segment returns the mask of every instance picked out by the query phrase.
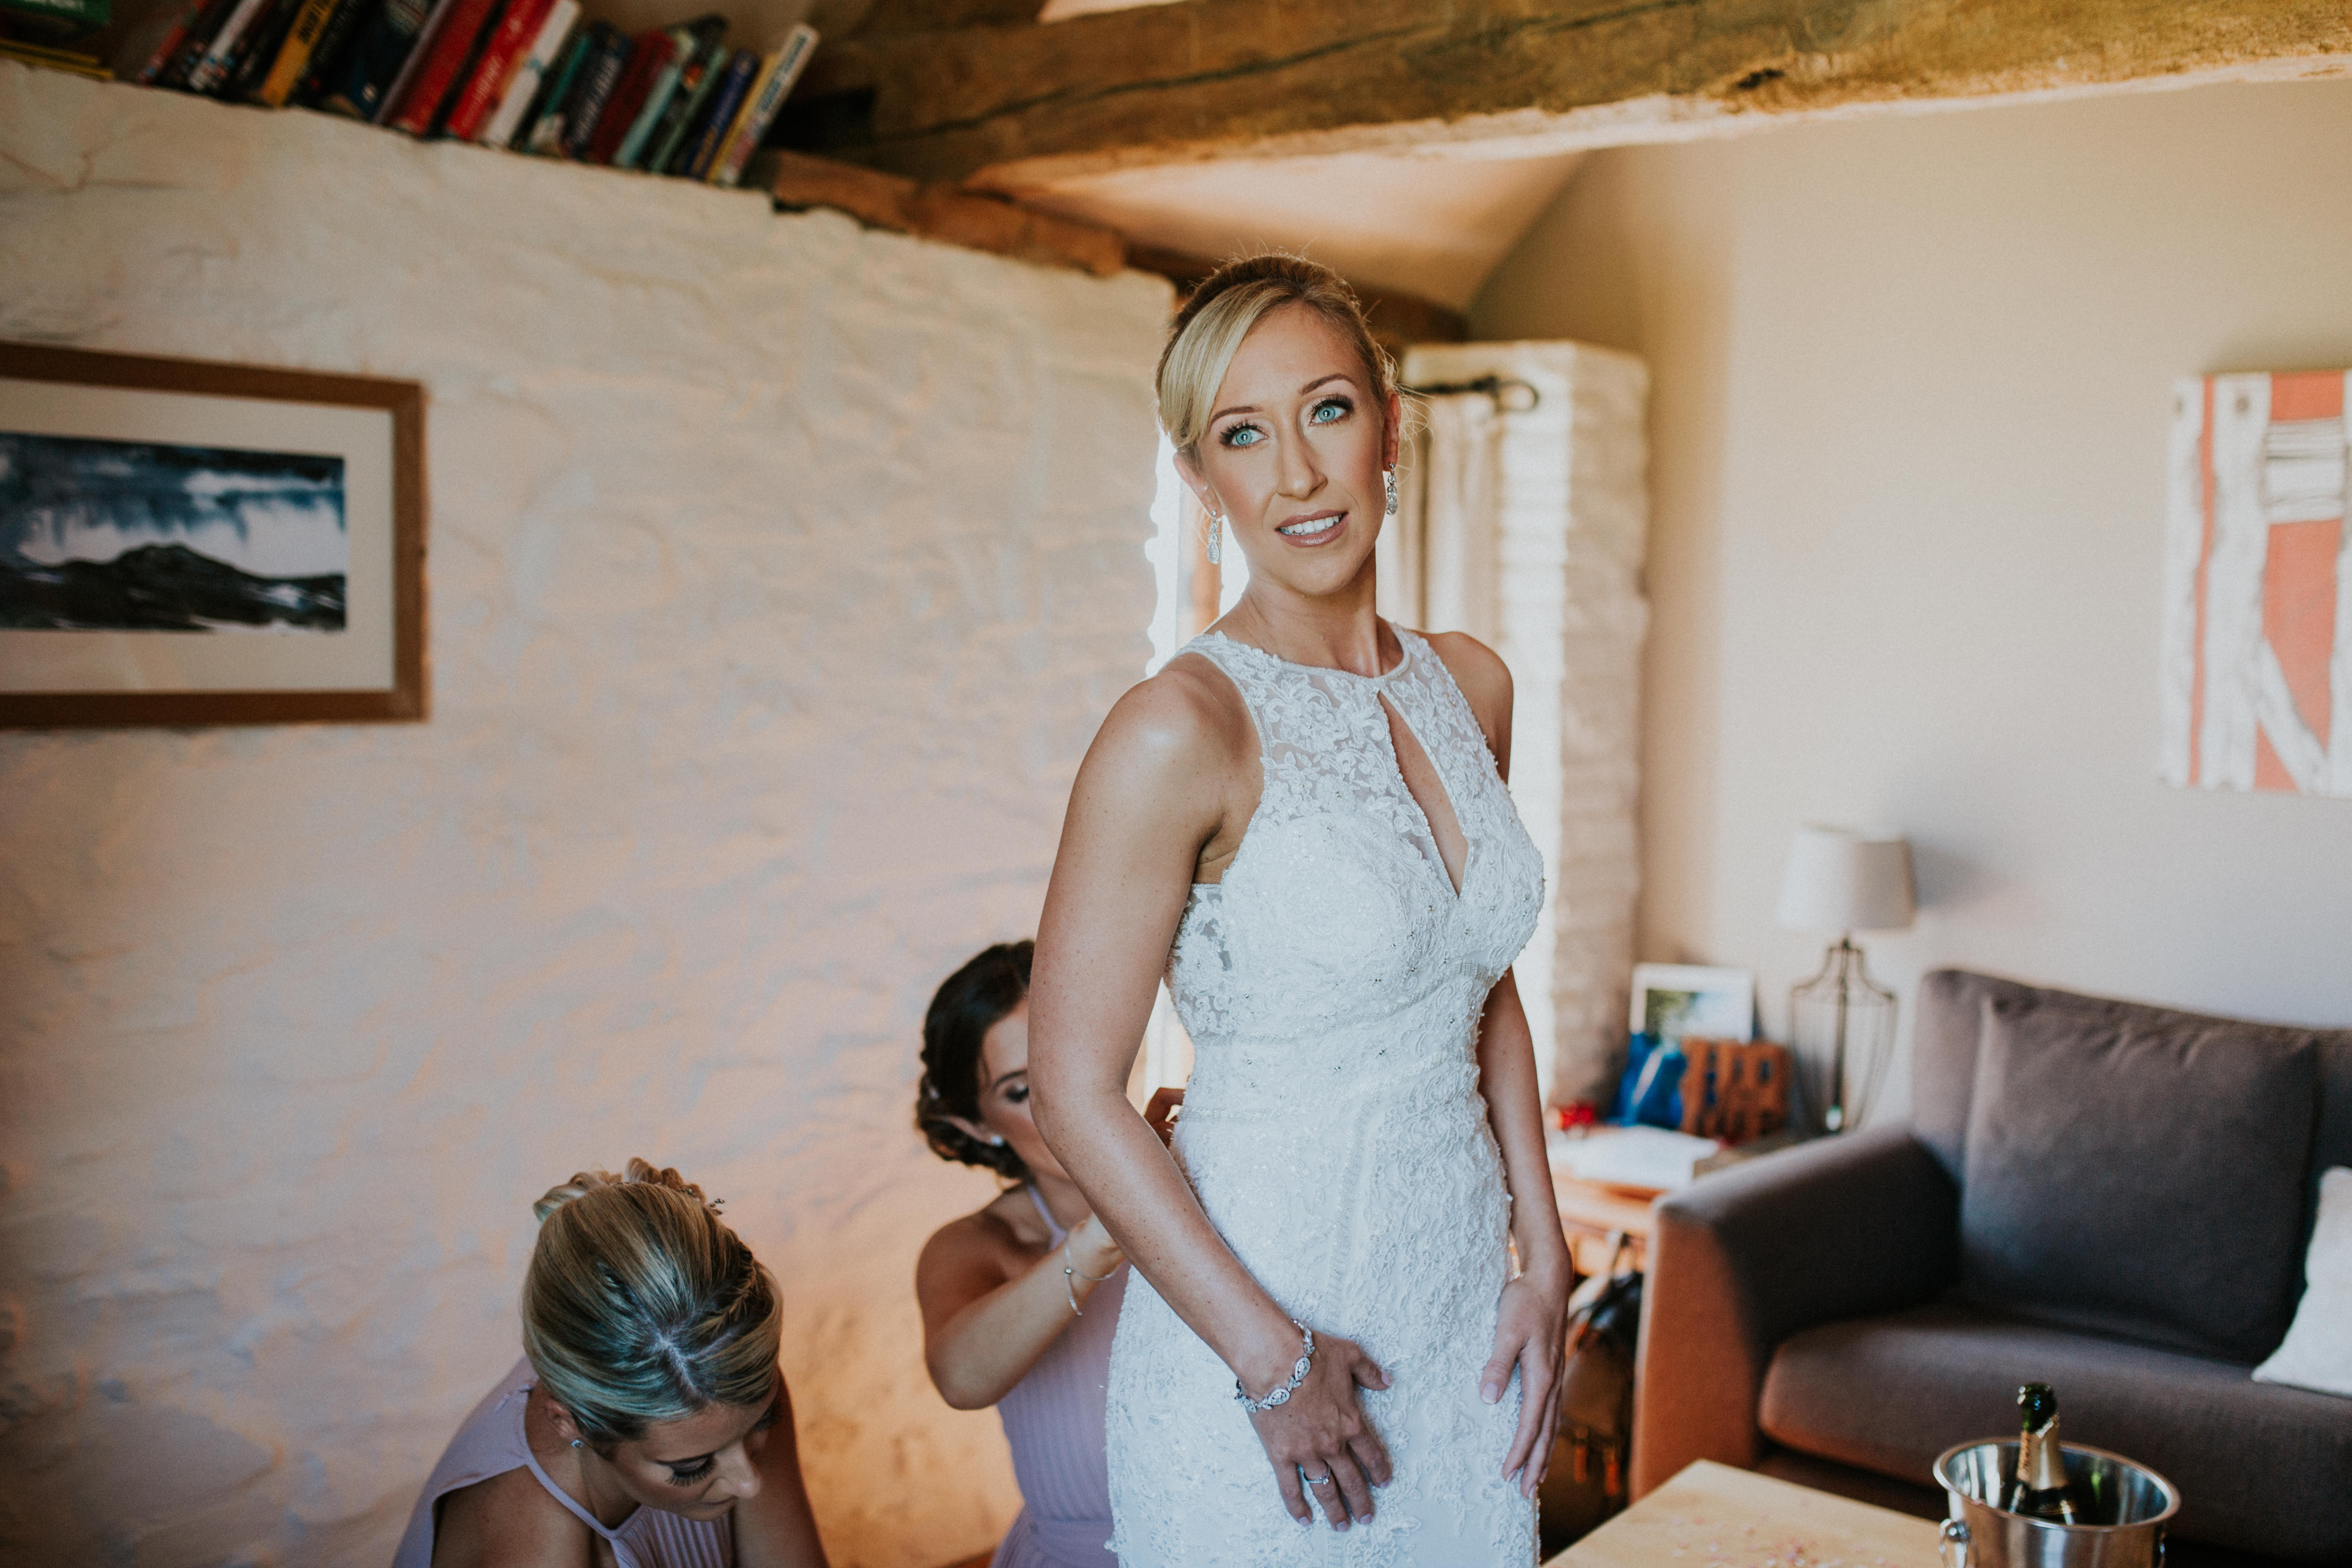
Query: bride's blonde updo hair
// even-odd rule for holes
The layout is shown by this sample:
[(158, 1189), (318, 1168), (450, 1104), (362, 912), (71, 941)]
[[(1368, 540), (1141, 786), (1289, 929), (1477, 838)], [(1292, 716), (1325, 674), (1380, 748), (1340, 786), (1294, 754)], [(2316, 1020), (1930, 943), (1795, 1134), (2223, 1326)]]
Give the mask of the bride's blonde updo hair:
[(1296, 256), (1270, 253), (1224, 263), (1200, 284), (1176, 316), (1156, 374), (1160, 421), (1173, 447), (1189, 458), (1197, 458), (1197, 445), (1214, 409), (1214, 398), (1234, 357), (1248, 332), (1269, 312), (1294, 302), (1315, 310), (1349, 340), (1360, 354), (1373, 399), (1383, 407), (1395, 387), (1395, 364), (1373, 339), (1353, 289), (1332, 269)]
[(674, 1171), (633, 1157), (622, 1176), (601, 1171), (580, 1172), (535, 1203), (541, 1226), (523, 1287), (521, 1311), (525, 1352), (542, 1386), (569, 1411), (585, 1440), (601, 1451), (641, 1436), (651, 1423), (684, 1418), (713, 1405), (752, 1405), (771, 1399), (781, 1338), (781, 1301), (774, 1279), (719, 1217), (718, 1204)]

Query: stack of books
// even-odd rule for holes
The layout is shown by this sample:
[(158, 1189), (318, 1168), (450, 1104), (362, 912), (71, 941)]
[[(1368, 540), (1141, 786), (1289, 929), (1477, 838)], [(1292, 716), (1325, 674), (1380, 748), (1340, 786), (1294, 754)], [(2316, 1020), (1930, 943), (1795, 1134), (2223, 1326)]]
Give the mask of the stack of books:
[(410, 132), (734, 185), (803, 68), (818, 36), (799, 25), (766, 51), (730, 47), (719, 15), (631, 35), (583, 17), (580, 0), (192, 0), (135, 78), (142, 83), (272, 106), (307, 105)]

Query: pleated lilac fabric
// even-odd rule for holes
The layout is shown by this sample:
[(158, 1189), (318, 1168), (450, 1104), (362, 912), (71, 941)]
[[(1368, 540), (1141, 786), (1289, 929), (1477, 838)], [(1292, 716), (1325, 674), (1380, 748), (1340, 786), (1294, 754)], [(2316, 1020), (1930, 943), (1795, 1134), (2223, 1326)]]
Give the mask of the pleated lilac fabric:
[[(1107, 1547), (1111, 1526), (1105, 1441), (1105, 1394), (1111, 1342), (1119, 1317), (1129, 1269), (1122, 1263), (1110, 1279), (1096, 1287), (1083, 1311), (997, 1405), (1025, 1505), (993, 1556), (991, 1568), (1116, 1568), (1117, 1559)], [(1058, 1252), (1067, 1237), (1033, 1186), (1025, 1189), (1051, 1232), (1051, 1246)]]
[[(518, 1363), (467, 1415), (427, 1480), (394, 1559), (394, 1568), (431, 1568), (437, 1500), (444, 1495), (517, 1468), (527, 1468), (559, 1503), (609, 1542), (620, 1568), (730, 1568), (733, 1562), (730, 1517), (702, 1522), (642, 1505), (615, 1529), (604, 1526), (550, 1478), (529, 1449), (524, 1426), (525, 1404), (537, 1379), (526, 1358)], [(1100, 1410), (1097, 1394), (1097, 1434), (1099, 1452)]]

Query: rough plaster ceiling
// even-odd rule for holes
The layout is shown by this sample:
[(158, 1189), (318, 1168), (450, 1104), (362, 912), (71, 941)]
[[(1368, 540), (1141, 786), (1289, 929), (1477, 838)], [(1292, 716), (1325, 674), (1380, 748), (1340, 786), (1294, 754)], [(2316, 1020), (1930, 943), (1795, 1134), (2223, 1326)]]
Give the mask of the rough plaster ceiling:
[(1044, 207), (1118, 229), (1137, 241), (1216, 259), (1241, 249), (1272, 246), (1303, 251), (1365, 287), (1412, 293), (1457, 310), (1465, 308), (1496, 266), (1561, 190), (1583, 155), (1568, 153), (1526, 160), (1360, 154), (1265, 161), (1226, 160), (1126, 170), (1073, 179), (1021, 194)]

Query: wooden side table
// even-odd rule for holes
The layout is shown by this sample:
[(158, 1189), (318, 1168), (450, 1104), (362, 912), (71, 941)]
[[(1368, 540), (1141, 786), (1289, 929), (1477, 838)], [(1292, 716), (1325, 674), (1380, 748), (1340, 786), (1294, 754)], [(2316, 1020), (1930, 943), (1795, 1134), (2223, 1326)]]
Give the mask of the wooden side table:
[(1553, 1185), (1572, 1260), (1580, 1276), (1589, 1276), (1608, 1270), (1612, 1260), (1612, 1237), (1622, 1232), (1633, 1242), (1632, 1267), (1646, 1270), (1646, 1246), (1653, 1230), (1653, 1204), (1663, 1193), (1655, 1189), (1621, 1186), (1588, 1181), (1555, 1170)]

